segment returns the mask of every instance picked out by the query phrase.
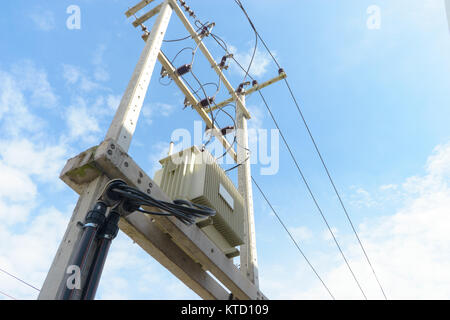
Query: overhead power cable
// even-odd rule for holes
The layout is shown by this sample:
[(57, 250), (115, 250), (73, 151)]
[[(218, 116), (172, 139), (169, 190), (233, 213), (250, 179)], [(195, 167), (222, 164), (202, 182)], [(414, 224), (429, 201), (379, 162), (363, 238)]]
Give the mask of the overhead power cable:
[(320, 276), (315, 268), (305, 254), (301, 249), (299, 245), (281, 218), (268, 199), (266, 195), (262, 190), (253, 177), (252, 176), (252, 180), (255, 185), (269, 206), (284, 229), (287, 233), (291, 239), (295, 246), (303, 257), (321, 283), (333, 300), (335, 300), (335, 298), (324, 281)]
[[(287, 148), (292, 159), (314, 203), (319, 212), (339, 251), (344, 261), (357, 285), (365, 299), (367, 300), (367, 297), (362, 287), (349, 263), (337, 239), (322, 210), (317, 201), (315, 196), (294, 155), (285, 137), (268, 104), (260, 89), (258, 92), (280, 134), (284, 143)], [(219, 45), (228, 53), (227, 47), (225, 42), (221, 39), (213, 34), (211, 35)], [(234, 57), (232, 58), (241, 69), (253, 80), (255, 80), (251, 76)], [(255, 34), (257, 34), (256, 29), (248, 16), (247, 16), (251, 25), (254, 30)], [(240, 1), (236, 0), (234, 1), (241, 7)]]
[[(327, 175), (330, 182), (343, 210), (355, 236), (369, 265), (381, 291), (385, 299), (387, 300), (387, 297), (379, 279), (371, 262), (359, 236), (341, 197), (327, 166), (324, 160), (312, 133), (295, 96), (287, 78), (283, 78), (287, 87), (291, 97), (295, 105), (304, 124), (310, 138), (314, 146), (315, 150), (319, 157), (323, 167)], [(271, 51), (266, 43), (257, 30), (255, 26), (242, 4), (240, 0), (235, 0), (235, 1), (244, 13), (248, 20), (252, 28), (257, 36), (261, 41), (264, 46), (278, 68), (281, 68), (281, 66)]]
[[(343, 251), (338, 242), (334, 233), (331, 228), (318, 203), (294, 155), (282, 132), (265, 99), (261, 92), (262, 91), (258, 91), (267, 109), (279, 131), (284, 143), (286, 146), (303, 180), (319, 212), (335, 242), (348, 268), (354, 279), (365, 299), (368, 299), (349, 263)], [(261, 38), (258, 33), (251, 20), (239, 0), (234, 0), (240, 7), (244, 12), (248, 19), (251, 26), (254, 31), (257, 38)], [(226, 44), (223, 40), (211, 33), (214, 40), (229, 54)], [(253, 62), (253, 58), (250, 62), (249, 66), (247, 70), (243, 68), (241, 64), (233, 57), (233, 59), (237, 64), (245, 73), (245, 77), (249, 76), (253, 81), (253, 78), (249, 75), (249, 71)], [(277, 62), (277, 64), (281, 70), (280, 65)], [(266, 45), (264, 46), (268, 49)], [(264, 44), (263, 40), (261, 39)]]
[(290, 155), (310, 195), (325, 224), (333, 239), (343, 259), (354, 279), (365, 299), (367, 300), (367, 297), (363, 289), (348, 261), (338, 241), (321, 208), (318, 203), (314, 194), (310, 186), (293, 153), (291, 149), (272, 112), (267, 102), (261, 92), (262, 91), (258, 91), (271, 117), (277, 128), (284, 143), (287, 148)]
[(0, 290), (0, 294), (1, 294), (11, 299), (12, 300), (19, 300), (17, 299), (12, 296), (1, 291)]
[(17, 277), (2, 269), (0, 269), (0, 273), (1, 272), (13, 278), (30, 287), (39, 292), (40, 290), (34, 286), (23, 280)]

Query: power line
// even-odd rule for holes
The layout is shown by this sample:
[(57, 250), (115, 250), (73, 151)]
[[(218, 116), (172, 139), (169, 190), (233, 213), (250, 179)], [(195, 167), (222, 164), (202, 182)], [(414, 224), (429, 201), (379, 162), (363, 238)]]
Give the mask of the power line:
[(7, 275), (15, 279), (32, 288), (38, 291), (39, 292), (40, 290), (34, 286), (19, 278), (2, 269), (0, 269), (0, 272), (2, 272)]
[(282, 226), (289, 236), (300, 253), (306, 261), (310, 267), (322, 284), (334, 301), (336, 299), (335, 298), (325, 283), (309, 260), (301, 249), (297, 242), (292, 235), (279, 215), (270, 202), (265, 194), (252, 176), (252, 178), (253, 182), (267, 203), (275, 215)]
[[(371, 262), (351, 219), (334, 182), (329, 171), (316, 142), (309, 127), (298, 102), (292, 90), (286, 77), (284, 80), (286, 85), (299, 113), (302, 120), (306, 128), (310, 138), (319, 157), (323, 167), (334, 190), (334, 191), (338, 198), (341, 206), (352, 229), (356, 237), (366, 259), (379, 286), (382, 292), (385, 299), (387, 300), (387, 297), (379, 279)], [(244, 13), (248, 20), (252, 28), (257, 36), (261, 41), (269, 54), (279, 69), (281, 67), (277, 60), (261, 36), (257, 31), (255, 26), (242, 4), (240, 0), (235, 0), (235, 1)]]
[[(354, 279), (366, 300), (367, 298), (357, 278), (345, 256), (343, 251), (338, 242), (335, 235), (331, 228), (318, 203), (294, 155), (271, 111), (264, 97), (260, 90), (259, 93), (261, 97), (274, 122), (277, 127), (284, 142), (308, 190), (316, 206), (335, 242), (346, 264)], [(248, 67), (245, 71), (239, 63), (237, 64), (244, 70), (245, 74), (244, 81), (249, 74), (257, 49), (258, 39), (260, 39), (272, 57), (279, 68), (280, 66), (257, 31), (250, 18), (244, 8), (242, 4), (239, 0), (234, 0), (239, 6), (245, 14), (251, 26), (255, 33), (255, 37), (256, 39), (252, 57)], [(191, 68), (191, 73), (200, 86), (205, 96), (207, 101), (211, 112), (211, 105), (202, 84), (198, 79), (193, 73)], [(225, 46), (225, 49), (223, 46), (213, 34), (213, 37), (219, 44), (223, 48), (228, 52), (225, 42), (222, 41)], [(196, 48), (193, 52), (193, 56), (191, 66), (192, 67), (196, 49), (198, 48), (198, 44)], [(214, 125), (214, 117), (212, 121)], [(236, 59), (232, 58), (236, 61), (237, 63)]]
[(15, 298), (10, 295), (7, 294), (1, 291), (0, 290), (0, 294), (1, 294), (11, 299), (12, 300), (19, 300)]
[(313, 201), (322, 218), (336, 245), (349, 270), (358, 286), (365, 299), (367, 300), (367, 297), (359, 282), (348, 261), (334, 233), (317, 201), (311, 188), (292, 151), (273, 114), (267, 102), (261, 92), (262, 91), (258, 91), (270, 115), (276, 126), (285, 145), (286, 146), (291, 157)]
[(295, 103), (309, 135), (317, 153), (325, 170), (331, 184), (334, 190), (334, 191), (338, 198), (341, 206), (352, 229), (362, 250), (365, 257), (371, 269), (373, 274), (384, 297), (387, 301), (387, 297), (379, 279), (371, 262), (366, 251), (350, 217), (346, 208), (329, 171), (316, 142), (311, 132), (304, 116), (295, 98), (287, 80), (285, 79), (288, 88)]
[[(261, 95), (262, 100), (266, 107), (281, 136), (283, 141), (289, 152), (291, 157), (294, 162), (297, 169), (303, 181), (306, 186), (308, 191), (326, 226), (332, 237), (352, 276), (359, 288), (363, 296), (367, 301), (367, 297), (349, 263), (337, 239), (319, 205), (306, 179), (294, 155), (271, 110), (266, 100), (260, 90), (257, 92)], [(213, 35), (213, 37), (218, 44), (228, 53), (228, 51), (225, 42), (217, 36)], [(236, 63), (242, 70), (246, 71), (238, 61), (233, 57), (233, 59)], [(251, 25), (257, 35), (256, 29), (248, 16), (247, 16)], [(241, 7), (242, 5), (236, 0), (234, 1)], [(253, 77), (248, 74), (248, 75), (253, 81)]]
[[(265, 194), (257, 183), (253, 177), (252, 178), (254, 183), (276, 216), (278, 220), (293, 242), (295, 246), (306, 261), (314, 273), (320, 281), (326, 290), (333, 300), (335, 300), (335, 298), (325, 283), (309, 260), (301, 249), (299, 245), (290, 232), (270, 202)], [(258, 37), (256, 33), (255, 44), (252, 56), (247, 69), (245, 70), (241, 67), (245, 71), (245, 75), (243, 81), (243, 83), (248, 76), (252, 77), (249, 74), (252, 64), (253, 64), (257, 49), (258, 43)], [(208, 98), (201, 83), (195, 75), (191, 69), (191, 73), (200, 86), (206, 98)], [(238, 167), (242, 164), (239, 164), (234, 167), (226, 171), (234, 170), (233, 169)], [(220, 44), (213, 33), (212, 37)], [(222, 43), (225, 45), (225, 50), (228, 53), (225, 42)], [(200, 89), (194, 92), (195, 95)], [(241, 65), (234, 59), (239, 66)]]

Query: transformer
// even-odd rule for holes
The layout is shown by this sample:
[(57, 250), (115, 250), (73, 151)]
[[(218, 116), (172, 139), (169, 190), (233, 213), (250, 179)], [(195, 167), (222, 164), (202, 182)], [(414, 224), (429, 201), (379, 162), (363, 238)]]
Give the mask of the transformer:
[(225, 172), (217, 163), (208, 150), (201, 151), (194, 146), (160, 160), (162, 168), (155, 173), (154, 181), (172, 200), (181, 199), (212, 208), (217, 212), (215, 216), (198, 221), (197, 225), (225, 254), (229, 259), (239, 255), (239, 250), (235, 247), (244, 244), (244, 220), (245, 206), (243, 198)]

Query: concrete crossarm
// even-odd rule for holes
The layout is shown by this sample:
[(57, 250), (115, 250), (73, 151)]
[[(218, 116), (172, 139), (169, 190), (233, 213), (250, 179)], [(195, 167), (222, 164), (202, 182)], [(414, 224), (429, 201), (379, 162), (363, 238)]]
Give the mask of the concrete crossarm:
[[(141, 213), (135, 213), (120, 222), (120, 228), (147, 252), (204, 299), (226, 299), (228, 293), (214, 278), (218, 280), (232, 293), (235, 298), (242, 300), (267, 299), (242, 273), (197, 226), (186, 226), (174, 217), (154, 217), (154, 221)], [(153, 181), (135, 162), (132, 158), (117, 145), (114, 140), (106, 140), (97, 147), (92, 148), (69, 160), (61, 173), (61, 179), (77, 192), (81, 193), (84, 185), (103, 174), (110, 179), (122, 179), (133, 186), (159, 200), (171, 201)], [(210, 276), (206, 271), (210, 272), (214, 277)]]

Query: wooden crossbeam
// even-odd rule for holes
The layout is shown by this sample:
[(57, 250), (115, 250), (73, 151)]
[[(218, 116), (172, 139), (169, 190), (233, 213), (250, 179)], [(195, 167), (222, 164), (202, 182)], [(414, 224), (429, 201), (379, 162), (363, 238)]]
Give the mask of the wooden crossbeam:
[(159, 5), (148, 12), (142, 16), (137, 19), (132, 23), (134, 27), (138, 27), (139, 26), (160, 12), (161, 9), (163, 4), (161, 4)]
[(126, 16), (129, 17), (133, 15), (142, 9), (149, 4), (155, 0), (144, 0), (138, 3), (138, 4), (134, 6), (125, 13)]
[[(281, 80), (285, 79), (287, 76), (285, 72), (281, 72), (278, 76), (261, 84), (258, 84), (243, 92), (246, 96), (251, 94), (264, 88)], [(213, 111), (223, 107), (229, 104), (235, 102), (234, 97), (230, 97), (230, 98), (226, 100), (211, 107), (211, 109), (207, 109), (206, 112), (209, 113)]]
[(233, 160), (237, 162), (237, 156), (235, 151), (226, 138), (220, 133), (220, 129), (213, 125), (212, 121), (205, 109), (199, 106), (199, 102), (194, 95), (189, 89), (181, 78), (181, 77), (177, 75), (176, 70), (164, 54), (160, 51), (158, 59), (170, 76), (174, 81), (193, 107), (204, 121), (207, 127), (213, 129), (212, 132), (219, 141), (220, 141), (227, 152), (232, 158)]
[[(225, 254), (195, 225), (191, 226), (186, 226), (174, 217), (154, 217), (154, 221), (149, 217), (137, 212), (122, 220), (119, 227), (138, 244), (177, 277), (203, 298), (208, 299), (226, 299), (228, 294), (213, 277), (208, 275), (207, 270), (227, 288), (236, 298), (245, 300), (266, 299), (256, 286), (250, 282)], [(83, 191), (83, 186), (104, 175), (109, 179), (121, 179), (143, 192), (148, 193), (157, 200), (172, 201), (123, 149), (114, 140), (110, 139), (105, 141), (97, 147), (92, 148), (69, 160), (61, 174), (61, 179), (77, 192)], [(86, 176), (86, 172), (90, 172), (89, 177)], [(151, 209), (159, 211), (157, 207)]]
[(201, 39), (194, 28), (189, 21), (175, 0), (168, 0), (174, 11), (177, 15), (198, 46), (217, 74), (221, 79), (227, 89), (229, 93), (237, 103), (237, 107), (241, 108), (246, 118), (250, 120), (251, 116), (248, 110), (242, 102), (232, 86), (222, 71)]

